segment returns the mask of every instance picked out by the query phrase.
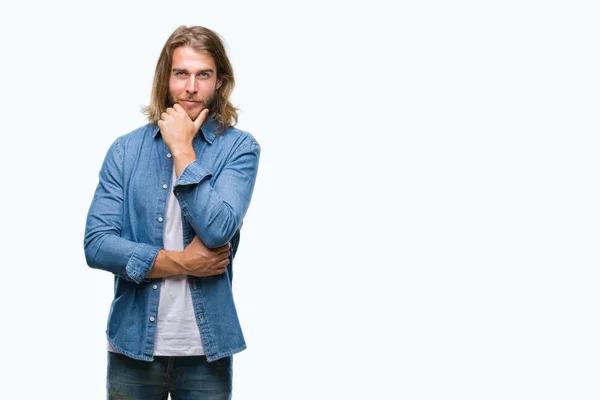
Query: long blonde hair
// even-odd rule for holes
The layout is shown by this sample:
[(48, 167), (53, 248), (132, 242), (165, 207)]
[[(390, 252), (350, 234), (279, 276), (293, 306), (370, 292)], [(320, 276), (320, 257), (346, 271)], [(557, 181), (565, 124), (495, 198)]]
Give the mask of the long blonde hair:
[(201, 26), (179, 26), (171, 35), (166, 42), (160, 54), (156, 67), (151, 96), (150, 105), (143, 107), (142, 111), (151, 123), (156, 124), (160, 119), (161, 115), (169, 106), (169, 82), (171, 71), (173, 53), (177, 47), (190, 47), (196, 51), (210, 54), (214, 59), (217, 71), (217, 79), (222, 81), (221, 87), (215, 91), (214, 103), (209, 115), (220, 123), (219, 133), (236, 124), (238, 119), (237, 108), (232, 105), (229, 100), (235, 84), (233, 70), (225, 50), (222, 39), (216, 32)]

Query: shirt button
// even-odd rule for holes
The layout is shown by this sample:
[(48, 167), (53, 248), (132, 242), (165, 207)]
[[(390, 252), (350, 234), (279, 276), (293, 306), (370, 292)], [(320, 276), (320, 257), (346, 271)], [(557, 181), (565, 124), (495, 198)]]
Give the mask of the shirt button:
[(167, 153), (167, 158), (171, 158), (172, 157), (171, 153)]
[(161, 223), (163, 222), (163, 217), (158, 217), (158, 222), (162, 222)]
[(157, 290), (157, 286), (158, 287), (155, 283), (153, 286), (154, 291), (155, 290)]
[(153, 322), (155, 321), (155, 318), (154, 317), (150, 317), (150, 321)]
[(167, 189), (168, 187), (168, 185), (167, 184), (163, 184), (162, 187), (163, 189)]

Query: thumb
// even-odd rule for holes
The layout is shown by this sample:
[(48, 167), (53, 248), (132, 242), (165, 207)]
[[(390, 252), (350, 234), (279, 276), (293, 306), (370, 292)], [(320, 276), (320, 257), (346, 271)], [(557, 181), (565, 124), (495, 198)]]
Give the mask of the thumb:
[(197, 130), (198, 130), (206, 119), (209, 111), (208, 108), (204, 108), (199, 115), (194, 121), (194, 125), (196, 129)]

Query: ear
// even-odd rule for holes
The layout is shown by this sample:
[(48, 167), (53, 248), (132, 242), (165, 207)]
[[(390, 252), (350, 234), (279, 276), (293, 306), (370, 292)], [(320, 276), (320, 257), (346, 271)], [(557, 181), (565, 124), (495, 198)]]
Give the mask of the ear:
[(223, 78), (219, 78), (217, 81), (215, 88), (215, 90), (221, 89), (219, 88), (221, 87), (223, 82)]

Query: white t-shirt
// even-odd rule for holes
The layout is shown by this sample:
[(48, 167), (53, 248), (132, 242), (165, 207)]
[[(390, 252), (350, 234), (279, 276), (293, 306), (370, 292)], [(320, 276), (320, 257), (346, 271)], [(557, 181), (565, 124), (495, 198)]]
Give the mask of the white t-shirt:
[[(160, 292), (159, 307), (156, 323), (157, 327), (154, 351), (154, 356), (182, 356), (205, 355), (196, 321), (187, 275), (179, 275), (163, 279)], [(164, 221), (163, 246), (165, 250), (180, 251), (184, 250), (181, 210), (171, 185), (167, 202), (167, 207)], [(176, 181), (175, 169), (173, 169), (172, 184)], [(116, 352), (109, 343), (108, 350)]]

